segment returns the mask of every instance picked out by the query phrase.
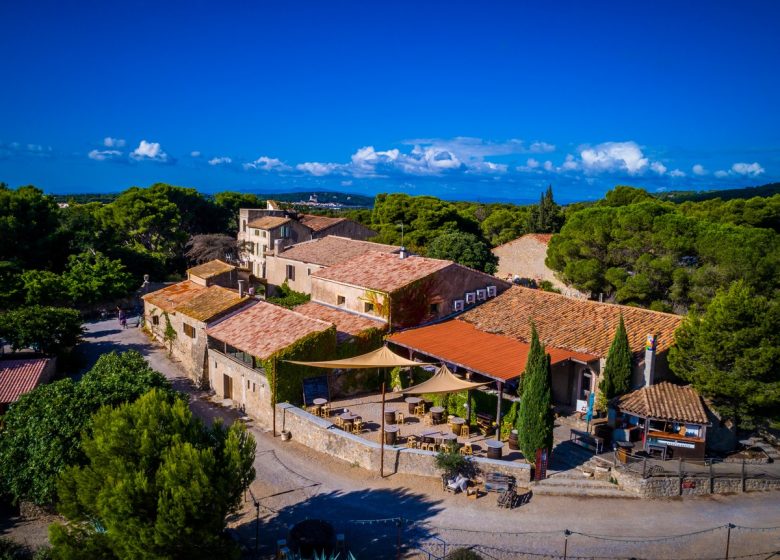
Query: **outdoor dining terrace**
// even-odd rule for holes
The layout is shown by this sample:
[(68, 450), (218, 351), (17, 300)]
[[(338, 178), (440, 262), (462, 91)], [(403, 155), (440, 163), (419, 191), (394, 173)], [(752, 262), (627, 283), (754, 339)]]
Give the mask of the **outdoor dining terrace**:
[[(418, 396), (407, 396), (402, 393), (386, 393), (384, 415), (385, 445), (408, 447), (437, 452), (449, 446), (456, 445), (462, 455), (521, 462), (525, 461), (513, 440), (504, 442), (496, 440), (495, 428), (489, 424), (468, 423), (464, 418), (448, 415), (444, 409)], [(318, 399), (307, 407), (307, 411), (333, 422), (338, 428), (379, 444), (382, 427), (382, 395), (373, 394), (365, 396), (328, 401), (324, 399)]]

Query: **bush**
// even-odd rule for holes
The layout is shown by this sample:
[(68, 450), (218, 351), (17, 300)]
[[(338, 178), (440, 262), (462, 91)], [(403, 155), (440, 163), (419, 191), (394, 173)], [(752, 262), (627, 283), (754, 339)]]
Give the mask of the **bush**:
[(276, 296), (267, 298), (267, 301), (286, 308), (291, 309), (308, 302), (310, 300), (310, 296), (306, 294), (292, 290), (286, 281), (276, 289), (278, 293)]
[(483, 560), (482, 556), (470, 549), (464, 548), (458, 548), (449, 553), (446, 557), (446, 560)]
[(451, 445), (442, 449), (435, 457), (435, 465), (438, 469), (442, 470), (445, 477), (452, 478), (460, 474), (468, 478), (474, 478), (478, 471), (476, 465), (472, 460), (465, 456), (461, 455), (456, 445)]

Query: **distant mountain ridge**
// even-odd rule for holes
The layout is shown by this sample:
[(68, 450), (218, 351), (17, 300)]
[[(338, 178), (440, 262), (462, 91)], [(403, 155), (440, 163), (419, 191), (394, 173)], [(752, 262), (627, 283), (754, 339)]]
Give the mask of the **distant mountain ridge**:
[(661, 193), (655, 193), (657, 197), (663, 200), (667, 200), (678, 203), (687, 201), (698, 202), (712, 199), (719, 198), (725, 201), (733, 199), (747, 199), (757, 197), (770, 197), (780, 193), (780, 183), (770, 183), (760, 186), (721, 190), (699, 191), (673, 191)]

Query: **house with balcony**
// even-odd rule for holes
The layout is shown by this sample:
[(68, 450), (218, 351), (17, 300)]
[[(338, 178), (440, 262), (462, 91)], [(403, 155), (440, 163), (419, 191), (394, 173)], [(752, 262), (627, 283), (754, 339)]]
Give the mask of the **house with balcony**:
[(291, 245), (331, 235), (360, 240), (364, 240), (377, 235), (374, 231), (354, 221), (345, 218), (310, 215), (282, 209), (273, 201), (268, 201), (266, 209), (239, 209), (239, 224), (238, 241), (240, 248), (240, 261), (256, 278), (266, 278), (266, 260), (268, 255), (274, 254)]

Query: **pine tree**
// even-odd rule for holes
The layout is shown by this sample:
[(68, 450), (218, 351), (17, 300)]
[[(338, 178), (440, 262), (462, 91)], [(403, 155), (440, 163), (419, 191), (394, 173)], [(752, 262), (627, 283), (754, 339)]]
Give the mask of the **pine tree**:
[(539, 204), (531, 207), (528, 222), (528, 228), (529, 232), (540, 233), (557, 233), (560, 229), (563, 223), (563, 217), (560, 206), (556, 204), (553, 198), (552, 186), (548, 186), (546, 192), (541, 194)]
[(523, 454), (528, 461), (534, 461), (537, 449), (552, 449), (554, 421), (552, 407), (552, 381), (550, 357), (546, 352), (544, 346), (540, 343), (535, 326), (532, 323), (531, 344), (523, 377), (523, 389), (517, 423), (519, 445)]
[(632, 357), (627, 334), (623, 318), (621, 313), (619, 324), (608, 353), (602, 379), (599, 386), (603, 400), (607, 401), (617, 396), (627, 393), (630, 387), (632, 372)]

